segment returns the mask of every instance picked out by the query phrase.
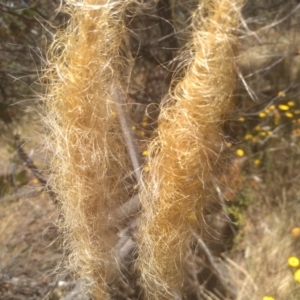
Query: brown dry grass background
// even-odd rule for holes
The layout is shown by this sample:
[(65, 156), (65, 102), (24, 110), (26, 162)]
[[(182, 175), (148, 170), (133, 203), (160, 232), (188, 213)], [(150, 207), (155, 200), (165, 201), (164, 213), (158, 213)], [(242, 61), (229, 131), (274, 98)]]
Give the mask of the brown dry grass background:
[[(184, 275), (183, 299), (264, 299), (300, 299), (300, 284), (293, 279), (294, 269), (288, 266), (287, 261), (290, 256), (300, 256), (299, 239), (290, 233), (293, 228), (300, 227), (299, 206), (299, 121), (298, 112), (300, 108), (299, 91), (299, 8), (296, 1), (248, 1), (243, 9), (244, 21), (239, 32), (240, 52), (238, 59), (242, 79), (236, 92), (235, 114), (225, 126), (225, 138), (229, 147), (228, 167), (221, 177), (214, 197), (217, 201), (204, 214), (204, 228), (202, 235), (197, 234), (190, 246), (193, 259), (186, 259), (181, 271)], [(14, 135), (17, 130), (24, 142), (23, 147), (47, 178), (52, 176), (48, 166), (56, 152), (43, 145), (45, 131), (36, 112), (37, 105), (26, 106), (30, 114), (20, 113), (14, 123), (3, 122), (1, 146), (1, 190), (0, 241), (1, 245), (0, 264), (0, 299), (85, 299), (84, 292), (80, 292), (80, 286), (68, 272), (63, 271), (69, 249), (61, 246), (67, 242), (61, 239), (57, 229), (58, 211), (45, 192), (41, 192), (36, 179), (17, 156)], [(192, 24), (186, 19), (196, 8), (195, 1), (161, 1), (145, 9), (145, 14), (135, 18), (136, 6), (132, 6), (127, 20), (131, 31), (130, 43), (133, 58), (132, 80), (127, 91), (130, 97), (128, 112), (131, 117), (132, 130), (136, 133), (141, 160), (147, 148), (152, 131), (157, 127), (158, 105), (167, 91), (173, 70), (187, 63), (186, 59), (175, 59), (178, 48), (189, 40), (189, 31), (186, 26)], [(131, 261), (137, 258), (137, 252), (130, 252), (128, 262), (120, 265), (121, 273), (113, 276), (108, 281), (111, 299), (141, 299), (145, 297), (139, 273)], [(87, 190), (98, 199), (96, 194), (103, 188), (102, 181), (89, 189), (90, 173), (85, 176), (85, 183), (75, 184), (77, 179), (72, 176), (74, 163), (70, 163), (71, 168), (65, 170), (65, 182), (80, 188), (84, 197), (89, 197)], [(97, 163), (93, 159), (94, 147), (101, 138), (103, 127), (95, 132), (95, 138), (89, 155), (78, 159), (83, 153), (77, 148), (76, 164), (82, 160), (90, 159), (91, 167), (98, 164), (101, 168), (95, 171), (98, 179), (103, 169), (102, 161)], [(123, 187), (129, 195), (134, 195), (136, 189), (130, 167), (123, 167), (124, 173), (112, 172), (114, 176), (125, 178)], [(76, 272), (83, 267), (96, 273), (82, 276), (99, 277), (99, 263), (93, 256), (88, 264), (83, 263), (79, 254), (77, 265), (71, 264)], [(94, 83), (118, 81), (121, 89), (128, 82), (115, 73), (98, 74)], [(80, 54), (80, 40), (79, 44), (73, 43), (75, 59), (83, 59), (90, 70), (101, 62)], [(103, 233), (118, 238), (123, 228), (130, 224), (129, 220), (122, 221), (117, 229), (113, 228), (116, 223), (110, 219), (113, 224)], [(74, 122), (65, 116), (66, 128), (71, 124), (87, 129), (86, 124), (94, 124), (93, 118), (80, 123), (74, 113)], [(74, 89), (82, 90), (93, 89), (93, 85), (81, 78), (85, 70), (77, 70), (75, 74), (86, 88), (76, 85)], [(103, 110), (99, 108), (99, 112), (90, 114), (98, 119), (102, 113), (107, 113), (118, 123), (113, 109)], [(86, 215), (77, 207), (71, 215), (77, 222)], [(72, 82), (71, 74), (67, 85), (56, 88), (67, 94)], [(67, 228), (69, 239), (73, 239), (72, 228)], [(81, 141), (83, 149), (91, 143), (90, 138), (87, 142)], [(112, 138), (122, 139), (115, 136), (115, 129), (111, 129)], [(95, 212), (100, 222), (108, 223)], [(94, 44), (95, 52), (103, 46)], [(174, 29), (178, 31), (175, 40), (172, 33)], [(288, 110), (281, 110), (280, 105), (288, 106)], [(92, 243), (97, 254), (97, 243)], [(102, 265), (108, 265), (106, 258)], [(82, 109), (90, 109), (81, 104)], [(117, 201), (125, 202), (123, 197)], [(106, 212), (103, 217), (109, 218)]]

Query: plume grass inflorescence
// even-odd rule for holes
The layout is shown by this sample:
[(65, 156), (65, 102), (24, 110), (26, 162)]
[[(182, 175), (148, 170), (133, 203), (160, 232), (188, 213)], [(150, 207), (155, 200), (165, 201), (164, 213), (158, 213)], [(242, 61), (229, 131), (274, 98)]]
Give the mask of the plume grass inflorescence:
[(94, 299), (108, 299), (107, 285), (111, 279), (115, 261), (111, 250), (116, 242), (116, 230), (112, 230), (118, 223), (111, 213), (126, 200), (127, 192), (125, 188), (125, 182), (130, 170), (130, 165), (113, 98), (115, 91), (123, 93), (130, 71), (131, 61), (127, 38), (128, 33), (124, 24), (125, 8), (133, 1), (67, 0), (64, 9), (70, 16), (66, 29), (57, 32), (48, 54), (48, 67), (45, 76), (47, 82), (47, 125), (49, 129), (49, 143), (53, 149), (52, 174), (50, 183), (59, 201), (62, 218), (60, 225), (69, 259), (68, 267), (80, 278), (86, 279)]
[(180, 287), (183, 281), (183, 269), (184, 261), (188, 257), (193, 236), (193, 230), (201, 230), (203, 223), (203, 208), (214, 196), (214, 183), (223, 166), (223, 161), (222, 157), (226, 146), (222, 132), (222, 127), (233, 104), (232, 100), (236, 81), (236, 68), (235, 61), (237, 45), (237, 31), (242, 1), (223, 0), (202, 1), (193, 17), (191, 39), (187, 47), (191, 53), (184, 75), (178, 82), (167, 98), (162, 104), (156, 136), (149, 145), (148, 153), (147, 168), (143, 173), (143, 186), (140, 197), (143, 209), (139, 229), (139, 236), (138, 240), (139, 254), (138, 265), (141, 270), (142, 281), (148, 294), (148, 299), (174, 299), (180, 294)]

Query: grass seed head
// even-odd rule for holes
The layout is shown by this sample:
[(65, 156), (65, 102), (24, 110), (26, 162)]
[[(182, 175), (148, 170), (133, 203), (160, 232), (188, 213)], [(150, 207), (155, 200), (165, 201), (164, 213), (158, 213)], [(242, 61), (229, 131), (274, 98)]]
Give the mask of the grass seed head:
[(58, 30), (48, 54), (47, 70), (44, 77), (47, 81), (47, 95), (45, 100), (47, 107), (47, 126), (49, 130), (49, 145), (53, 150), (52, 172), (50, 183), (58, 198), (61, 208), (61, 231), (65, 239), (65, 245), (69, 260), (69, 267), (78, 277), (86, 280), (94, 299), (108, 299), (106, 284), (115, 275), (110, 271), (116, 269), (115, 259), (111, 253), (111, 248), (116, 242), (116, 235), (112, 228), (119, 222), (112, 217), (111, 212), (126, 200), (125, 179), (130, 168), (125, 145), (116, 113), (112, 91), (116, 89), (122, 91), (128, 76), (131, 63), (128, 46), (128, 35), (124, 22), (126, 6), (134, 1), (74, 0), (67, 0), (64, 9), (70, 16), (66, 30)]
[(214, 183), (218, 176), (223, 163), (222, 156), (227, 143), (222, 136), (222, 126), (227, 117), (228, 112), (232, 107), (232, 98), (235, 86), (236, 72), (235, 58), (237, 46), (236, 31), (238, 27), (241, 1), (221, 0), (223, 1), (202, 1), (193, 18), (191, 40), (188, 46), (193, 54), (189, 62), (184, 75), (180, 80), (176, 79), (177, 83), (163, 103), (161, 109), (156, 136), (150, 144), (147, 159), (148, 172), (143, 171), (143, 186), (140, 197), (143, 207), (142, 219), (139, 225), (139, 258), (138, 265), (141, 271), (142, 281), (146, 288), (148, 299), (169, 299), (178, 296), (183, 277), (183, 265), (188, 255), (194, 229), (202, 231), (202, 216), (204, 206), (214, 198)]

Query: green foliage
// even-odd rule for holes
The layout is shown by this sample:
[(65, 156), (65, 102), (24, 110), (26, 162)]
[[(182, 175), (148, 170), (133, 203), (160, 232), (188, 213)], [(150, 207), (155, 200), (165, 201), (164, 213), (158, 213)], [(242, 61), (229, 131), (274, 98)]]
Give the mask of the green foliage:
[[(226, 211), (227, 213), (231, 218), (233, 222), (236, 226), (240, 226), (243, 225), (244, 217), (244, 213), (250, 205), (255, 205), (255, 194), (251, 189), (246, 187), (241, 191), (239, 193), (236, 197), (234, 201), (234, 204), (226, 207)], [(243, 177), (246, 174), (242, 174)]]

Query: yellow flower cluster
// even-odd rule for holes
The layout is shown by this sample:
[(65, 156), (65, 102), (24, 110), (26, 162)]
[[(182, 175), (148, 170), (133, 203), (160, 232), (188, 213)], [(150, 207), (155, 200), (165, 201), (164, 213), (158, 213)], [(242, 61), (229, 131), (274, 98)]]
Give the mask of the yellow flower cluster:
[(296, 115), (300, 114), (300, 110), (298, 109), (294, 109), (296, 105), (294, 101), (290, 100), (286, 102), (279, 104), (276, 106), (272, 104), (266, 108), (258, 114), (260, 118), (272, 117), (274, 125), (279, 125), (280, 121), (283, 116), (287, 118), (292, 118)]
[[(294, 124), (292, 129), (289, 127), (290, 132), (294, 138), (300, 137), (300, 108), (296, 101), (286, 99), (287, 97), (285, 92), (282, 91), (278, 93), (278, 97), (285, 98), (277, 104), (271, 104), (269, 105), (258, 113), (259, 123), (255, 125), (251, 131), (247, 130), (247, 131), (243, 138), (245, 142), (249, 142), (255, 144), (259, 143), (263, 144), (267, 141), (269, 137), (275, 137), (279, 134), (275, 130), (279, 124), (284, 120), (283, 124), (286, 124), (290, 119), (292, 124)], [(245, 150), (240, 148), (239, 148), (234, 151), (239, 158), (245, 156)], [(257, 158), (252, 160), (255, 166), (259, 166), (261, 163), (260, 159)], [(237, 118), (239, 122), (244, 122), (248, 121), (245, 116), (241, 116)], [(253, 119), (249, 119), (250, 122), (253, 122)], [(243, 127), (247, 129), (247, 124)], [(232, 146), (231, 142), (228, 146)]]
[[(293, 274), (294, 280), (299, 283), (300, 283), (300, 261), (299, 257), (295, 256), (290, 256), (287, 261), (288, 265), (292, 268), (294, 273)], [(291, 235), (295, 238), (299, 238), (300, 236), (300, 227), (294, 227), (291, 231)]]
[(246, 133), (244, 137), (245, 142), (246, 141), (249, 141), (254, 143), (258, 142), (261, 138), (264, 138), (268, 136), (271, 136), (273, 133), (270, 126), (262, 126), (258, 125), (254, 127), (254, 132), (252, 133)]
[(153, 129), (151, 123), (149, 122), (149, 118), (147, 115), (143, 115), (142, 121), (138, 122), (137, 127), (136, 125), (132, 125), (131, 128), (131, 130), (135, 132), (138, 137), (142, 138), (147, 136), (151, 133)]
[(288, 258), (288, 265), (292, 268), (294, 269), (294, 272), (293, 276), (295, 281), (299, 283), (300, 283), (300, 270), (299, 265), (300, 267), (300, 262), (299, 258), (295, 256), (292, 256)]

